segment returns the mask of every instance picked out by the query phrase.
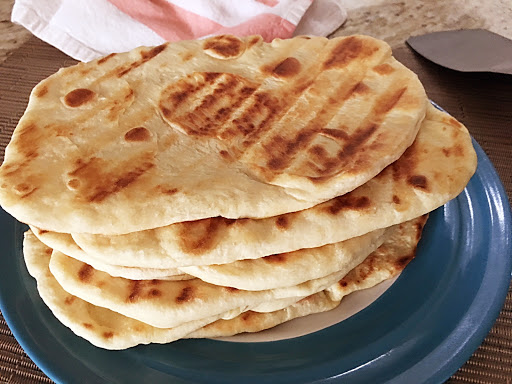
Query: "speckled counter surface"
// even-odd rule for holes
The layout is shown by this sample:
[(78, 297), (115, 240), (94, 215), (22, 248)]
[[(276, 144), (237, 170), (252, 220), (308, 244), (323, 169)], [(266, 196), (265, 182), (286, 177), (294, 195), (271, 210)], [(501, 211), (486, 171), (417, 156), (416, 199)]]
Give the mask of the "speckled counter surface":
[[(509, 157), (512, 152), (512, 95), (509, 91), (512, 87), (512, 78), (485, 75), (457, 74), (420, 60), (405, 48), (404, 42), (409, 36), (441, 30), (469, 28), (485, 28), (512, 39), (512, 0), (492, 0), (480, 5), (480, 0), (413, 1), (369, 0), (341, 0), (348, 12), (348, 20), (332, 35), (367, 34), (386, 40), (394, 49), (395, 54), (420, 75), (430, 97), (436, 101), (467, 126), (475, 138), (484, 148), (500, 174), (510, 199), (512, 198), (512, 164)], [(499, 317), (485, 340), (468, 362), (451, 377), (448, 383), (495, 384), (512, 384), (512, 288)], [(47, 48), (39, 69), (30, 67), (14, 55), (3, 65), (11, 77), (0, 78), (0, 102), (5, 101), (11, 107), (20, 106), (30, 90), (29, 81), (36, 82), (42, 68), (54, 71), (57, 65), (65, 62), (59, 52)], [(0, 314), (0, 383), (52, 383), (27, 357), (10, 332), (2, 316)], [(39, 52), (29, 32), (9, 22), (13, 0), (0, 0), (0, 66), (8, 55), (27, 43), (31, 49), (25, 49), (25, 58)], [(0, 116), (0, 144), (4, 145), (9, 136), (1, 132), (12, 129), (23, 110), (24, 105), (15, 111), (13, 107), (6, 116)], [(469, 82), (473, 84), (473, 89), (468, 86)], [(17, 81), (16, 89), (12, 85)]]

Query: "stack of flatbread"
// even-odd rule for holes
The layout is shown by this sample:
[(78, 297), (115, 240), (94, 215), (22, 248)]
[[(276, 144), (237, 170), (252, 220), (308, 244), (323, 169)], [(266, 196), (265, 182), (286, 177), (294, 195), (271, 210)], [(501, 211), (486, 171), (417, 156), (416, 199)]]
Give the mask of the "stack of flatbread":
[(394, 59), (386, 43), (363, 35), (338, 38), (301, 37), (264, 43), (260, 37), (239, 38), (226, 35), (199, 41), (186, 41), (111, 55), (59, 71), (33, 88), (28, 107), (13, 135), (0, 170), (0, 202), (3, 208), (31, 228), (25, 234), (24, 253), (28, 271), (37, 281), (40, 296), (61, 322), (95, 345), (113, 350), (149, 343), (166, 343), (182, 338), (215, 337), (263, 330), (298, 317), (335, 308), (346, 294), (373, 286), (398, 274), (414, 256), (428, 213), (460, 194), (476, 169), (476, 156), (467, 130), (457, 120), (431, 106), (418, 77)]

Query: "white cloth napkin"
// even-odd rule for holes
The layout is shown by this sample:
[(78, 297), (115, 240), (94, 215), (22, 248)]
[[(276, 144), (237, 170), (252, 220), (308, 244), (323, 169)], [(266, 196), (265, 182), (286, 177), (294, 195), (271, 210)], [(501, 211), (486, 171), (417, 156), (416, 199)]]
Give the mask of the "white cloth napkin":
[(11, 15), (12, 21), (22, 25), (42, 40), (56, 47), (73, 58), (83, 61), (88, 61), (110, 53), (127, 51), (139, 46), (151, 46), (158, 45), (166, 41), (200, 38), (217, 34), (230, 33), (241, 36), (246, 35), (261, 34), (267, 42), (277, 37), (284, 38), (302, 34), (326, 36), (343, 24), (346, 19), (346, 13), (338, 0), (147, 0), (16, 0)]

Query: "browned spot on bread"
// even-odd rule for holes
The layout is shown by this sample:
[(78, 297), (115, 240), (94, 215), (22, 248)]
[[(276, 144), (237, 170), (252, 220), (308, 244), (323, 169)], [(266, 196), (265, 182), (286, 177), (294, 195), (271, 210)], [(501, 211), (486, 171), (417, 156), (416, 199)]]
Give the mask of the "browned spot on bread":
[(366, 94), (370, 93), (370, 89), (371, 90), (369, 86), (363, 82), (358, 82), (360, 83), (357, 83), (353, 90), (353, 93), (356, 94), (363, 95), (361, 94)]
[(277, 217), (275, 221), (276, 227), (279, 229), (283, 230), (289, 228), (290, 224), (290, 223), (287, 216), (286, 215), (282, 215), (278, 217)]
[(293, 57), (288, 57), (273, 67), (267, 68), (263, 68), (263, 72), (268, 72), (275, 76), (285, 78), (294, 76), (298, 74), (301, 70), (301, 64), (299, 60)]
[(142, 281), (136, 280), (130, 282), (130, 293), (128, 297), (128, 302), (134, 302), (138, 300), (141, 296), (142, 290)]
[(219, 153), (222, 158), (226, 160), (231, 160), (232, 158), (228, 151), (224, 150), (221, 150)]
[(87, 264), (83, 264), (81, 268), (80, 268), (78, 272), (78, 276), (79, 280), (85, 283), (89, 282), (92, 278), (94, 274), (94, 270), (93, 267)]
[(404, 269), (410, 261), (414, 258), (415, 254), (413, 252), (412, 254), (400, 257), (394, 262), (394, 266), (395, 270), (400, 271)]
[(248, 48), (250, 48), (257, 44), (258, 43), (263, 41), (262, 37), (260, 36), (254, 36), (250, 38), (248, 42)]
[(157, 188), (157, 190), (159, 193), (171, 196), (177, 193), (180, 190), (177, 188), (167, 187), (159, 185)]
[(270, 169), (275, 171), (285, 169), (290, 163), (292, 161), (293, 155), (302, 149), (306, 148), (312, 140), (317, 132), (315, 129), (305, 130), (300, 131), (291, 139), (278, 135), (273, 137), (269, 143), (264, 144), (264, 147), (270, 156), (267, 166)]
[(68, 106), (74, 108), (81, 106), (93, 100), (96, 94), (95, 92), (89, 89), (83, 88), (79, 88), (72, 91), (65, 95), (64, 99), (64, 103)]
[(423, 175), (411, 175), (407, 180), (408, 183), (412, 186), (419, 189), (428, 190), (428, 182), (427, 178)]
[(97, 61), (97, 64), (101, 65), (105, 63), (109, 60), (115, 56), (116, 56), (116, 53), (112, 53), (108, 55), (101, 58)]
[(249, 321), (254, 314), (254, 312), (252, 311), (248, 311), (244, 313), (243, 312), (241, 319), (246, 322)]
[(45, 254), (49, 256), (52, 254), (53, 250), (49, 248), (45, 250)]
[(149, 140), (151, 136), (151, 132), (147, 129), (144, 127), (135, 127), (137, 128), (132, 128), (132, 129), (125, 133), (124, 138), (126, 141), (131, 142), (138, 142), (145, 141)]
[(86, 322), (82, 323), (83, 326), (88, 329), (92, 329), (93, 327), (93, 325), (89, 323), (84, 323)]
[(184, 287), (180, 293), (180, 295), (176, 297), (175, 302), (179, 304), (185, 303), (190, 301), (194, 299), (194, 288), (190, 286), (186, 286), (188, 287)]
[(226, 59), (237, 57), (243, 52), (244, 46), (243, 42), (238, 38), (234, 36), (228, 35), (222, 35), (209, 38), (203, 42), (203, 49), (206, 51), (212, 51), (215, 55), (220, 57)]
[(382, 75), (387, 75), (392, 73), (396, 70), (391, 65), (387, 63), (382, 63), (384, 64), (380, 64), (372, 68), (373, 70), (374, 71)]
[(234, 287), (229, 287), (225, 286), (227, 287), (222, 287), (226, 290), (231, 293), (235, 293), (240, 291), (240, 290)]
[(186, 62), (191, 60), (194, 56), (192, 52), (183, 52), (181, 53), (180, 54), (181, 59), (182, 57), (183, 62)]
[(379, 47), (370, 43), (363, 43), (363, 40), (355, 36), (351, 36), (341, 40), (332, 50), (328, 58), (324, 63), (324, 68), (329, 69), (334, 67), (341, 68), (345, 67), (351, 62), (355, 60), (361, 60), (372, 56), (379, 48)]
[(281, 263), (286, 262), (288, 255), (288, 253), (282, 253), (280, 254), (276, 254), (263, 257), (263, 260), (270, 263)]
[(456, 128), (460, 128), (464, 126), (461, 123), (455, 119), (451, 117), (448, 119), (448, 123), (451, 125)]
[(358, 130), (352, 135), (351, 135), (349, 140), (347, 140), (346, 144), (343, 149), (339, 151), (337, 155), (339, 160), (343, 161), (345, 159), (354, 155), (359, 148), (374, 134), (378, 127), (374, 124), (372, 124), (367, 127)]
[(200, 254), (213, 248), (219, 240), (219, 237), (224, 229), (238, 221), (236, 220), (219, 217), (211, 218), (181, 223), (177, 224), (179, 229), (180, 248), (185, 252), (191, 254)]
[(75, 190), (79, 188), (80, 186), (80, 180), (73, 178), (74, 179), (70, 179), (67, 183), (67, 187), (72, 190)]
[(164, 51), (167, 46), (167, 42), (163, 44), (152, 48), (148, 50), (141, 51), (140, 53), (141, 59), (133, 62), (128, 65), (117, 68), (115, 71), (118, 77), (121, 77), (127, 74), (131, 71), (146, 63), (150, 60), (155, 57), (159, 54)]
[(35, 187), (34, 187), (26, 183), (22, 183), (15, 185), (13, 189), (14, 189), (15, 193), (19, 195), (20, 198), (25, 198), (29, 196), (33, 193), (39, 188)]
[(48, 92), (48, 87), (45, 85), (39, 85), (41, 86), (37, 87), (35, 93), (34, 93), (36, 97), (40, 97), (38, 98), (45, 96)]
[(76, 297), (74, 296), (67, 296), (64, 301), (64, 302), (66, 305), (70, 305), (75, 301)]
[(114, 336), (114, 332), (110, 331), (108, 332), (103, 332), (102, 335), (105, 339), (109, 339), (113, 337)]
[(343, 280), (340, 280), (338, 284), (342, 287), (346, 287), (348, 285), (347, 281)]
[(162, 295), (162, 292), (160, 290), (156, 289), (151, 289), (149, 292), (149, 296), (152, 297), (158, 297)]
[(398, 204), (400, 204), (401, 200), (400, 199), (397, 195), (394, 194), (392, 198), (393, 203)]
[(354, 196), (350, 193), (348, 193), (331, 200), (331, 203), (324, 209), (329, 213), (334, 215), (337, 214), (343, 210), (360, 210), (369, 208), (372, 204), (370, 199), (366, 196)]

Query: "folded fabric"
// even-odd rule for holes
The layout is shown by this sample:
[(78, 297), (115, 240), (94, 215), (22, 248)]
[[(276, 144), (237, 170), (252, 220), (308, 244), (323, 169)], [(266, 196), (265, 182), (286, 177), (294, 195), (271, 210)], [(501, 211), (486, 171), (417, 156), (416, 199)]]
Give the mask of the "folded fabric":
[(275, 38), (285, 38), (300, 34), (306, 34), (326, 36), (342, 25), (346, 18), (346, 13), (337, 0), (247, 0), (241, 1), (225, 0), (29, 0), (15, 0), (11, 18), (13, 22), (21, 24), (38, 37), (76, 59), (83, 61), (88, 61), (110, 53), (127, 51), (142, 45), (149, 46), (158, 45), (164, 42), (198, 38), (227, 33), (243, 36), (257, 34), (269, 41)]

